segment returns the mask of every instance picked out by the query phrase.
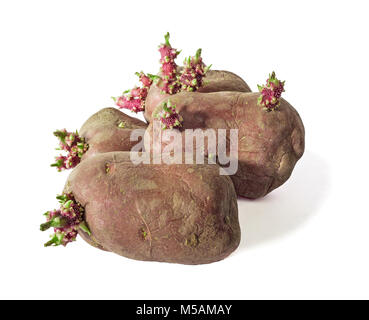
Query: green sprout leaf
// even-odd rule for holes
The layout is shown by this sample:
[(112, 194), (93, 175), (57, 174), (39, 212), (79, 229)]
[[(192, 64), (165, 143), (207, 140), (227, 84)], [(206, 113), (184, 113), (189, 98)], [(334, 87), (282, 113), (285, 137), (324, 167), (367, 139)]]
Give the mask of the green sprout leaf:
[(67, 200), (68, 199), (66, 195), (59, 195), (55, 197), (57, 198), (55, 199), (59, 200), (59, 203), (64, 204)]
[(63, 207), (67, 209), (69, 209), (73, 203), (73, 200), (67, 200), (69, 201), (65, 202)]
[(196, 62), (197, 62), (201, 55), (202, 51), (202, 50), (200, 47), (196, 52), (195, 56)]
[(165, 44), (170, 47), (171, 46), (169, 42), (170, 35), (168, 31), (164, 36), (165, 40)]
[(40, 229), (41, 231), (45, 231), (51, 227), (58, 228), (62, 228), (67, 226), (68, 224), (68, 222), (66, 218), (61, 217), (57, 215), (58, 216), (55, 216), (49, 221), (40, 225)]
[(61, 245), (64, 237), (64, 234), (59, 232), (60, 233), (56, 233), (53, 235), (52, 236), (51, 240), (50, 240), (44, 244), (45, 247), (52, 246), (57, 246)]
[(82, 231), (86, 232), (90, 237), (91, 235), (91, 233), (85, 222), (86, 221), (82, 221), (79, 225), (79, 227)]

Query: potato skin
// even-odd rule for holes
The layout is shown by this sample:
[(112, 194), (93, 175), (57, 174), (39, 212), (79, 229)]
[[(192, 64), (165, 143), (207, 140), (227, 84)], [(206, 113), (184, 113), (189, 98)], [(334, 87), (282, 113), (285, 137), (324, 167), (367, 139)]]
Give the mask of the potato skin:
[[(95, 154), (116, 151), (130, 151), (133, 146), (139, 142), (135, 141), (130, 141), (130, 136), (133, 129), (146, 129), (147, 124), (140, 120), (129, 116), (114, 108), (104, 108), (93, 115), (84, 123), (79, 132), (82, 137), (84, 137), (89, 146), (89, 148), (82, 158), (83, 161)], [(118, 125), (123, 122), (124, 124), (124, 128), (119, 127)]]
[(197, 92), (204, 92), (202, 93), (211, 92), (228, 91), (247, 92), (251, 92), (251, 90), (245, 81), (240, 77), (234, 73), (229, 71), (221, 70), (209, 70), (204, 79), (206, 84), (199, 88)]
[[(178, 112), (184, 118), (183, 125), (180, 131), (199, 128), (204, 129), (210, 128), (215, 129), (238, 129), (238, 161), (238, 171), (231, 177), (238, 195), (243, 197), (255, 199), (264, 196), (284, 183), (290, 176), (297, 161), (304, 154), (304, 126), (296, 110), (285, 100), (281, 97), (281, 106), (277, 111), (267, 112), (256, 103), (260, 93), (219, 92), (211, 93), (179, 93), (169, 99), (176, 105)], [(152, 138), (152, 122), (146, 130)], [(182, 134), (182, 144), (184, 147), (184, 134)], [(161, 109), (160, 104), (153, 114)], [(148, 150), (148, 141), (145, 140), (146, 149)]]
[[(204, 78), (205, 84), (197, 90), (202, 93), (211, 92), (227, 91), (246, 92), (251, 92), (251, 90), (247, 84), (242, 78), (235, 74), (231, 72), (222, 70), (209, 70)], [(145, 109), (144, 116), (147, 121), (150, 122), (152, 118), (152, 113), (153, 111), (161, 101), (163, 101), (168, 98), (174, 97), (175, 95), (162, 94), (158, 86), (156, 85), (152, 85), (147, 96), (145, 104)]]
[(136, 166), (130, 160), (129, 152), (112, 152), (97, 155), (84, 161), (70, 174), (64, 192), (73, 192), (75, 197), (85, 208), (85, 219), (91, 231), (94, 245), (98, 245), (107, 250), (132, 259), (187, 264), (197, 264), (210, 263), (223, 259), (236, 249), (240, 240), (240, 229), (238, 220), (237, 197), (230, 177), (219, 175), (219, 167), (215, 165), (140, 164)]

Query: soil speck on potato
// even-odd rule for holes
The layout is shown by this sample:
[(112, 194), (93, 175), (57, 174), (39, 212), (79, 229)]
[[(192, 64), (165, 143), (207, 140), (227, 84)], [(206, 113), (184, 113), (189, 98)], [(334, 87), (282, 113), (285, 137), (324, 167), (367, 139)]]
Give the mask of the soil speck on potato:
[(139, 234), (143, 240), (146, 240), (148, 235), (147, 231), (143, 228), (142, 227), (139, 231)]
[(195, 247), (199, 244), (199, 240), (197, 235), (196, 234), (192, 234), (189, 238), (185, 240), (185, 244), (186, 246)]
[(108, 174), (110, 172), (110, 168), (109, 163), (106, 163), (105, 166), (105, 172)]
[(118, 125), (119, 128), (125, 128), (126, 127), (126, 123), (123, 121), (121, 121)]

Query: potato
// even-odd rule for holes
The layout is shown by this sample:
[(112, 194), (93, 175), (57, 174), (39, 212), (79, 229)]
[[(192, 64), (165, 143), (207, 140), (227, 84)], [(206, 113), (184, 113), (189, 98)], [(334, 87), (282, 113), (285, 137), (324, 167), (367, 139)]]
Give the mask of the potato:
[(211, 92), (228, 91), (247, 92), (251, 92), (251, 90), (247, 84), (242, 78), (235, 74), (229, 71), (219, 70), (209, 70), (206, 74), (204, 79), (205, 85), (199, 88), (197, 92)]
[[(249, 87), (244, 80), (232, 72), (219, 70), (210, 70), (206, 73), (206, 77), (204, 78), (205, 84), (204, 86), (199, 88), (197, 92), (211, 92), (228, 91), (247, 92), (251, 92)], [(162, 94), (159, 88), (160, 87), (160, 83), (157, 85), (153, 84), (150, 89), (145, 103), (145, 111), (144, 115), (145, 119), (149, 122), (151, 121), (151, 115), (153, 111), (157, 106), (160, 102), (172, 96), (167, 94)]]
[[(289, 178), (298, 159), (304, 154), (304, 129), (303, 124), (296, 110), (285, 100), (281, 97), (281, 104), (278, 110), (268, 112), (258, 105), (257, 101), (260, 93), (223, 92), (205, 93), (194, 92), (194, 93), (183, 92), (170, 97), (170, 101), (176, 105), (178, 113), (183, 117), (183, 126), (180, 130), (182, 134), (182, 144), (184, 148), (184, 129), (205, 129), (209, 128), (218, 129), (238, 129), (238, 171), (231, 177), (238, 195), (249, 198), (256, 198), (264, 196), (281, 185)], [(152, 137), (153, 121), (147, 129), (147, 133)], [(145, 148), (149, 151), (151, 141), (145, 139)], [(163, 106), (159, 105), (153, 114), (161, 110)]]
[(89, 243), (126, 257), (139, 260), (156, 261), (187, 264), (200, 264), (214, 262), (225, 258), (239, 246), (240, 232), (236, 194), (231, 179), (227, 176), (219, 176), (219, 166), (207, 164), (201, 165), (151, 164), (142, 164), (136, 165), (131, 162), (129, 152), (111, 152), (97, 155), (80, 163), (69, 176), (65, 189), (66, 193), (72, 192), (75, 198), (85, 209), (85, 220), (93, 236), (89, 240), (87, 234), (80, 232)]
[(96, 154), (100, 153), (116, 151), (130, 151), (133, 145), (137, 144), (137, 141), (130, 141), (130, 136), (133, 129), (145, 129), (148, 125), (140, 120), (129, 116), (114, 108), (104, 108), (90, 117), (83, 125), (80, 130), (80, 136), (84, 137), (86, 142), (89, 146), (87, 152), (83, 155), (82, 160), (84, 160)]

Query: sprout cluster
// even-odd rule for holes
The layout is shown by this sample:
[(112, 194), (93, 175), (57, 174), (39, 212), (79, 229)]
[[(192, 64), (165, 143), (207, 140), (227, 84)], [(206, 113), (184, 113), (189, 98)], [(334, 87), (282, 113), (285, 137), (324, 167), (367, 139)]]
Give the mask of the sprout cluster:
[(149, 74), (147, 75), (142, 72), (135, 74), (139, 77), (139, 81), (142, 83), (142, 87), (137, 86), (130, 90), (124, 91), (122, 95), (118, 97), (112, 97), (118, 107), (130, 110), (135, 113), (139, 112), (144, 111), (145, 107), (145, 102), (148, 92), (149, 88), (155, 80), (160, 77)]
[(155, 117), (157, 119), (161, 122), (161, 125), (163, 130), (168, 129), (173, 129), (178, 128), (182, 126), (182, 122), (183, 120), (181, 116), (177, 113), (176, 106), (170, 102), (170, 100), (163, 102), (161, 111), (156, 114)]
[(64, 194), (57, 196), (60, 204), (60, 208), (49, 211), (44, 214), (46, 216), (47, 222), (40, 225), (40, 230), (44, 231), (50, 228), (54, 228), (54, 233), (49, 241), (44, 244), (45, 247), (50, 246), (57, 246), (61, 245), (65, 246), (69, 243), (75, 240), (79, 229), (80, 229), (91, 235), (91, 234), (86, 224), (83, 219), (84, 209), (75, 199), (72, 193)]
[(64, 130), (58, 130), (53, 133), (59, 140), (59, 148), (56, 150), (61, 150), (65, 151), (68, 155), (60, 155), (55, 158), (55, 163), (51, 164), (52, 167), (56, 167), (60, 171), (68, 169), (73, 168), (79, 164), (83, 155), (88, 149), (88, 144), (86, 144), (84, 138), (79, 136), (78, 132), (67, 132), (65, 128)]
[(264, 107), (266, 111), (270, 111), (278, 109), (280, 105), (280, 100), (281, 95), (284, 90), (285, 81), (281, 81), (277, 79), (274, 70), (267, 80), (265, 85), (258, 85), (258, 89), (261, 94), (258, 99), (258, 104), (263, 107)]

